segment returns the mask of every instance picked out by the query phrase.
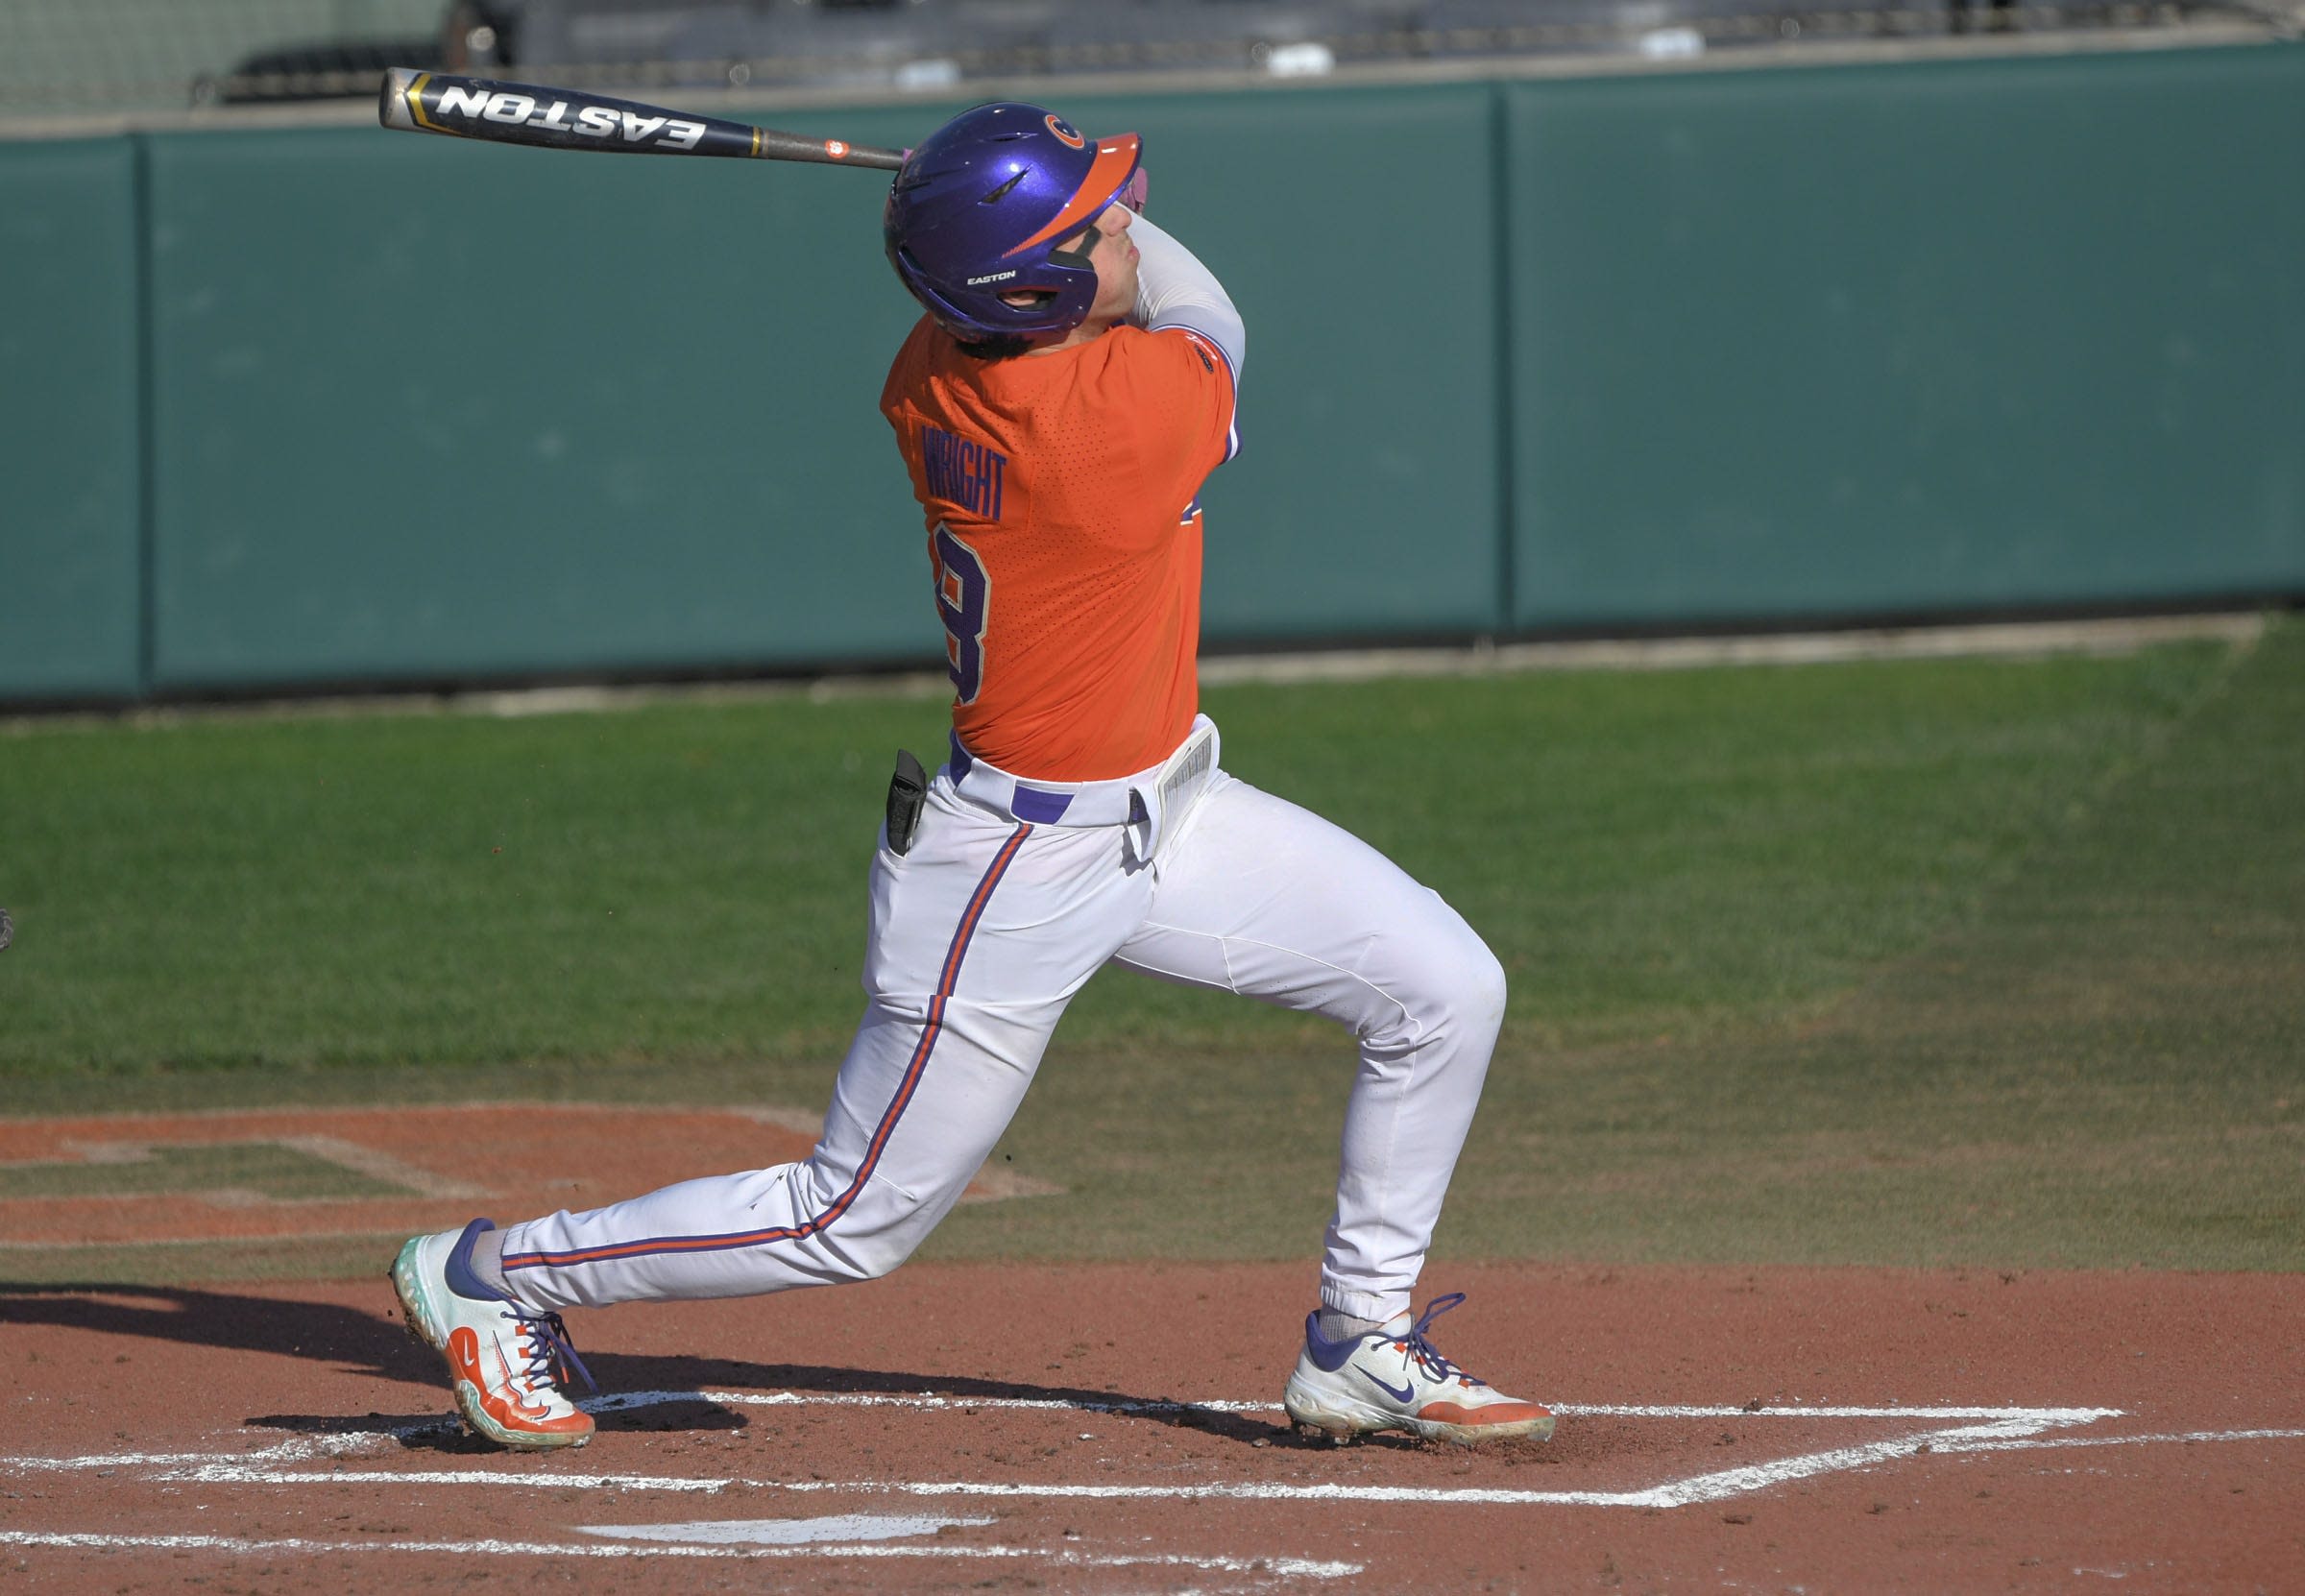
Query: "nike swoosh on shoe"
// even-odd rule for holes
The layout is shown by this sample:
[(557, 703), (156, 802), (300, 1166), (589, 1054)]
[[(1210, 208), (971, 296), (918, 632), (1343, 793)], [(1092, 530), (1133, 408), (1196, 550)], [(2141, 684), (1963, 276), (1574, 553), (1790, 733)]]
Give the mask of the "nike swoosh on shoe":
[(1413, 1382), (1396, 1389), (1379, 1379), (1364, 1368), (1356, 1370), (1372, 1385), (1397, 1401), (1405, 1404), (1413, 1399), (1415, 1388)]

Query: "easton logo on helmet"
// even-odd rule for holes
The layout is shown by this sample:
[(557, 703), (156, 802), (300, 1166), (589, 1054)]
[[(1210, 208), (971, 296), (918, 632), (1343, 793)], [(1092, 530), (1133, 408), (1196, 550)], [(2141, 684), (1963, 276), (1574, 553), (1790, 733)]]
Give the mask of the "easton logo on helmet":
[(1012, 269), (984, 276), (971, 277), (967, 279), (967, 285), (973, 287), (1012, 278), (1019, 275)]
[(1084, 147), (1085, 139), (1065, 121), (1055, 114), (1051, 113), (1045, 118), (1047, 129), (1068, 147), (1076, 150)]

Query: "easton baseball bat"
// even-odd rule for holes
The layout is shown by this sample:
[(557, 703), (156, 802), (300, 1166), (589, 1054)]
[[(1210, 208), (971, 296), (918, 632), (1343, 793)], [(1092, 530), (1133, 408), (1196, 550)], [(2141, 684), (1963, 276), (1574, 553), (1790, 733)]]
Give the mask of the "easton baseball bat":
[(640, 103), (563, 88), (388, 68), (379, 96), (379, 120), (384, 128), (548, 148), (819, 162), (894, 171), (903, 164), (903, 151), (793, 134)]

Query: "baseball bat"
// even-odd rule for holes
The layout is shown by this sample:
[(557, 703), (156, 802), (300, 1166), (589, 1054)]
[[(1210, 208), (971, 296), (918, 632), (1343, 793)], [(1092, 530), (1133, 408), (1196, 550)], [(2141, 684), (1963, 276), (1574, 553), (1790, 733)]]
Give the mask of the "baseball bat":
[(388, 129), (549, 148), (819, 162), (894, 171), (903, 165), (903, 151), (797, 135), (636, 102), (555, 87), (388, 68), (379, 93), (379, 122)]

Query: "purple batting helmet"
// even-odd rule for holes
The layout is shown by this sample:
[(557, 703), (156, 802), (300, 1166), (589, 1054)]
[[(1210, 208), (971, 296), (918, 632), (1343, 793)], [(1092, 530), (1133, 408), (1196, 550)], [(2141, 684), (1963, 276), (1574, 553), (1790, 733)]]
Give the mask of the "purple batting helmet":
[[(972, 109), (944, 125), (910, 155), (895, 180), (883, 214), (886, 254), (908, 289), (937, 322), (964, 341), (1066, 332), (1083, 321), (1094, 303), (1098, 279), (1085, 253), (1064, 253), (1055, 247), (1092, 224), (1118, 197), (1137, 169), (1141, 140), (1133, 133), (1091, 141), (1044, 108), (1019, 103), (995, 103)], [(1020, 290), (1051, 291), (1053, 300), (1019, 308), (1000, 297)]]

